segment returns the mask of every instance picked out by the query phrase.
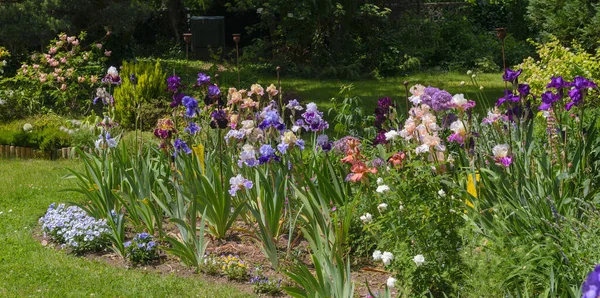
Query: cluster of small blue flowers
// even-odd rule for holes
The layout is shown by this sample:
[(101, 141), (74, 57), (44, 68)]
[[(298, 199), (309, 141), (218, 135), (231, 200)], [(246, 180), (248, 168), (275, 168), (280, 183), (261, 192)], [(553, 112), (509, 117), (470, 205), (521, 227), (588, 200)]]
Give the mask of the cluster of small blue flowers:
[(80, 252), (103, 249), (106, 246), (109, 234), (109, 230), (105, 220), (98, 220), (90, 216), (82, 209), (76, 206), (70, 206), (68, 207), (63, 204), (57, 205), (54, 203), (49, 206), (46, 214), (38, 221), (42, 224), (42, 229), (45, 235), (49, 235), (54, 241), (63, 244), (63, 247), (70, 248), (75, 252)]
[(261, 268), (256, 268), (254, 272), (254, 276), (250, 280), (250, 284), (252, 284), (253, 291), (258, 294), (265, 294), (269, 295), (274, 296), (280, 295), (282, 290), (281, 287), (281, 279), (276, 280), (269, 280), (269, 278), (263, 275)]
[(158, 252), (157, 243), (153, 239), (155, 238), (149, 234), (144, 232), (136, 235), (132, 240), (124, 243), (125, 249), (127, 253), (126, 256), (132, 263), (137, 264), (144, 264), (156, 259), (159, 257)]

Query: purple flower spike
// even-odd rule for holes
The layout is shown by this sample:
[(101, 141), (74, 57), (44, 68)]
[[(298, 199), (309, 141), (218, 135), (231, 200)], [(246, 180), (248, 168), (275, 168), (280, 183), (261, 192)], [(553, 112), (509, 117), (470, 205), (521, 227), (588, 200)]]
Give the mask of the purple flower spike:
[(503, 75), (503, 79), (504, 81), (513, 82), (519, 77), (522, 72), (522, 69), (520, 69), (516, 71), (511, 70), (508, 67)]

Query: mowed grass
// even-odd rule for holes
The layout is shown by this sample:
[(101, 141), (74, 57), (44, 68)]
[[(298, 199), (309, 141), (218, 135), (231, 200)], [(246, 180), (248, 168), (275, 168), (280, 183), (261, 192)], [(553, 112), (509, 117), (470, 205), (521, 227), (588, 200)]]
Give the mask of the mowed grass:
[(152, 273), (144, 273), (140, 270), (119, 268), (103, 263), (92, 261), (50, 248), (43, 247), (33, 236), (33, 230), (37, 228), (39, 219), (45, 212), (50, 203), (76, 201), (80, 199), (72, 194), (60, 191), (73, 186), (73, 181), (62, 179), (67, 172), (65, 167), (79, 167), (78, 162), (37, 160), (33, 161), (13, 161), (0, 159), (0, 213), (0, 275), (0, 296), (17, 297), (33, 296), (58, 297), (247, 297), (249, 293), (242, 293), (226, 285), (210, 283), (201, 280), (201, 276), (188, 278)]
[[(352, 84), (354, 88), (349, 92), (349, 96), (360, 97), (365, 108), (370, 109), (376, 107), (377, 100), (382, 97), (390, 97), (395, 100), (405, 101), (406, 95), (404, 82), (408, 82), (408, 87), (418, 84), (435, 87), (446, 90), (453, 94), (464, 93), (469, 99), (478, 101), (476, 110), (481, 112), (496, 102), (498, 98), (502, 97), (505, 86), (501, 73), (484, 74), (476, 73), (474, 85), (471, 77), (465, 73), (449, 72), (425, 72), (413, 74), (406, 76), (399, 76), (380, 79), (348, 80), (321, 78), (297, 78), (282, 69), (280, 75), (282, 89), (284, 93), (296, 95), (305, 103), (314, 102), (323, 110), (333, 107), (329, 99), (336, 97), (341, 102), (340, 87)], [(200, 61), (162, 60), (162, 64), (169, 75), (174, 73), (181, 77), (184, 84), (194, 84), (199, 71), (211, 75), (214, 81), (214, 72), (209, 69), (211, 64)], [(241, 88), (250, 88), (251, 84), (258, 83), (265, 87), (271, 84), (277, 85), (277, 78), (275, 69), (271, 75), (265, 75), (263, 71), (259, 73), (241, 66)], [(222, 88), (234, 87), (238, 86), (238, 78), (234, 68), (228, 67), (222, 67), (219, 71), (219, 83)], [(482, 94), (486, 102), (482, 102), (477, 95), (480, 91), (479, 86), (483, 86)], [(462, 86), (461, 82), (466, 82)]]

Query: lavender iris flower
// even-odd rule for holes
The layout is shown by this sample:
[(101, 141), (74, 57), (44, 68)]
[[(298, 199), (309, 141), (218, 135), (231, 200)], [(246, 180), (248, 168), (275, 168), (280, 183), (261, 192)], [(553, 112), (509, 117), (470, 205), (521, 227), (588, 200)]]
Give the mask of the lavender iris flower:
[(197, 82), (198, 85), (206, 85), (210, 83), (210, 76), (207, 75), (203, 73), (198, 73), (198, 77)]
[(176, 139), (174, 143), (175, 151), (174, 156), (178, 155), (176, 154), (182, 151), (186, 154), (191, 154), (192, 151), (183, 140), (179, 139)]
[(195, 117), (196, 115), (196, 111), (198, 107), (198, 101), (193, 98), (188, 96), (184, 96), (182, 100), (182, 104), (186, 107), (186, 116), (189, 118)]
[(219, 87), (213, 84), (208, 86), (208, 95), (209, 97), (214, 98), (218, 97), (220, 95), (220, 91)]
[(600, 294), (600, 265), (596, 265), (593, 271), (589, 273), (587, 277), (582, 286), (582, 298), (597, 298)]
[(194, 134), (196, 134), (199, 130), (200, 132), (200, 128), (197, 123), (191, 122), (190, 122), (186, 128), (185, 127), (184, 132), (186, 132), (193, 135)]
[(519, 84), (517, 89), (520, 95), (524, 97), (525, 97), (529, 95), (530, 93), (530, 86), (527, 84)]

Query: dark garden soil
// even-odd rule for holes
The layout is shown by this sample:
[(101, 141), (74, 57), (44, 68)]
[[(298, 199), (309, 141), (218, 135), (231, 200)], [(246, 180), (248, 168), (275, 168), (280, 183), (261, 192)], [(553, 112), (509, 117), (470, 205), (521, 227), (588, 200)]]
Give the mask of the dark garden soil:
[[(230, 280), (225, 276), (211, 275), (198, 272), (182, 264), (177, 258), (161, 252), (158, 260), (146, 265), (133, 265), (110, 250), (86, 253), (80, 256), (90, 260), (106, 263), (116, 267), (137, 270), (142, 272), (174, 275), (187, 278), (200, 278), (209, 282), (235, 287), (242, 292), (253, 293), (252, 286), (249, 282), (241, 282)], [(252, 237), (247, 235), (243, 229), (232, 229), (226, 240), (217, 240), (207, 236), (209, 242), (206, 253), (215, 256), (225, 256), (230, 255), (237, 256), (246, 263), (250, 264), (249, 268), (261, 267), (265, 276), (272, 280), (282, 279), (282, 285), (292, 285), (289, 279), (282, 274), (271, 269), (270, 264), (261, 251), (257, 242)], [(354, 265), (352, 275), (355, 282), (356, 296), (365, 297), (368, 292), (364, 281), (369, 281), (370, 289), (381, 289), (390, 275), (381, 266), (376, 267), (372, 264), (366, 263), (364, 264)], [(293, 248), (288, 255), (293, 256), (286, 260), (280, 260), (283, 272), (292, 264), (302, 263), (312, 269), (308, 252), (308, 242), (299, 239), (293, 239)], [(60, 245), (53, 242), (48, 238), (44, 236), (39, 227), (32, 234), (43, 246), (54, 249), (63, 250)], [(287, 247), (288, 239), (283, 235), (279, 240), (278, 246), (283, 248)], [(168, 234), (174, 235), (177, 231), (171, 226), (164, 227)], [(132, 232), (127, 239), (133, 238), (134, 234)], [(283, 293), (280, 297), (288, 297)], [(284, 249), (281, 254), (285, 254)]]

